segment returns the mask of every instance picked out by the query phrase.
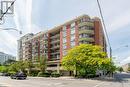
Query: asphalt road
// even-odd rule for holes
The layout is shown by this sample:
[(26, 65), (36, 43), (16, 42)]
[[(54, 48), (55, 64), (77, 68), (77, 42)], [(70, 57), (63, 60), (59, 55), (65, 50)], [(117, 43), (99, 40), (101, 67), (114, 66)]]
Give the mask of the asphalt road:
[(62, 78), (46, 78), (28, 77), (28, 79), (26, 80), (17, 80), (11, 79), (8, 77), (2, 77), (1, 75), (0, 80), (0, 87), (130, 87), (130, 74), (124, 73), (119, 74), (121, 73), (115, 75), (116, 81), (114, 80), (109, 80), (111, 81), (105, 80), (98, 80), (78, 79)]

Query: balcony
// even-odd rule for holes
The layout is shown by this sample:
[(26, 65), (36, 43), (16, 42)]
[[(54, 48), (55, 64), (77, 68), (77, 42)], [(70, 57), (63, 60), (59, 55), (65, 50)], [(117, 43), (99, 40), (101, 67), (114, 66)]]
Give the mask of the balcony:
[(55, 34), (57, 35), (51, 36), (51, 40), (52, 39), (60, 37), (60, 34)]
[(61, 62), (60, 61), (60, 59), (58, 58), (51, 58), (48, 62), (47, 60), (47, 64), (52, 64)]
[(58, 40), (55, 40), (51, 41), (51, 44), (57, 43), (61, 43), (60, 42), (59, 38)]
[(54, 52), (52, 53), (51, 54), (51, 55), (60, 54), (60, 52)]
[(44, 41), (43, 44), (48, 44), (48, 41)]
[(51, 47), (51, 49), (55, 49), (60, 48), (60, 45), (56, 45), (56, 46)]
[(94, 38), (87, 37), (85, 38), (80, 38), (79, 41), (83, 41), (94, 42)]
[(79, 27), (84, 26), (92, 26), (93, 28), (94, 24), (93, 22), (81, 22), (79, 25)]
[(92, 34), (93, 35), (94, 34), (94, 30), (81, 30), (80, 29), (79, 34), (84, 34), (82, 33), (87, 34)]

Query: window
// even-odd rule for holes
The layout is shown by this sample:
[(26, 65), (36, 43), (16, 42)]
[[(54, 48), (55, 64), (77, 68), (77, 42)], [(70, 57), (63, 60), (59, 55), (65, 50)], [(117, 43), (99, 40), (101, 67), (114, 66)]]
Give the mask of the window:
[(75, 34), (71, 35), (71, 41), (74, 41), (75, 39)]
[(66, 32), (63, 32), (63, 37), (66, 37)]
[(87, 34), (81, 34), (80, 33), (79, 38), (85, 38), (90, 36)]
[(75, 45), (75, 41), (71, 41), (71, 47), (74, 47)]
[(71, 29), (71, 34), (75, 34), (75, 27), (74, 27), (72, 28)]
[(75, 22), (71, 24), (71, 28), (74, 27), (75, 27)]
[(66, 43), (67, 42), (66, 38), (63, 38), (63, 43)]
[(67, 52), (65, 49), (63, 52), (63, 56), (64, 56), (68, 53)]
[(66, 26), (63, 26), (63, 32), (66, 31)]
[(66, 49), (68, 47), (65, 45), (63, 45), (63, 49)]

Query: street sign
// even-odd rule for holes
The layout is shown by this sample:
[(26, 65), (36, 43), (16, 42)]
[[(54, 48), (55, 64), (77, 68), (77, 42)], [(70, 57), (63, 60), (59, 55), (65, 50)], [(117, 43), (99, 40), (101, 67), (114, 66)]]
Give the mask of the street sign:
[(1, 6), (2, 14), (6, 13), (7, 14), (13, 14), (14, 12), (14, 6), (11, 4), (15, 2), (13, 1), (1, 1)]
[(13, 14), (14, 12), (14, 2), (16, 1), (1, 1), (0, 15), (0, 24), (1, 26), (4, 22), (4, 15), (9, 14)]

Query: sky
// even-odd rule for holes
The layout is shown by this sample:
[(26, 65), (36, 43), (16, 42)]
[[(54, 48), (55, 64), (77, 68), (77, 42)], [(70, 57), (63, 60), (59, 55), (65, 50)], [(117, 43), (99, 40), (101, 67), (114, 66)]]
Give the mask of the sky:
[[(35, 33), (46, 30), (50, 29), (58, 25), (65, 23), (65, 22), (74, 18), (81, 15), (86, 14), (93, 18), (94, 17), (100, 17), (98, 6), (96, 0), (16, 0), (15, 4), (14, 5), (14, 14), (12, 15), (6, 15), (4, 18), (4, 24), (0, 26), (0, 28), (15, 28), (22, 31), (23, 35), (31, 32)], [(130, 38), (129, 40), (130, 34), (130, 9), (129, 11), (130, 5), (129, 6), (130, 0), (99, 0), (101, 6), (106, 27), (110, 41), (113, 53), (112, 51), (113, 60), (117, 63), (120, 64), (124, 64), (130, 62)], [(17, 54), (17, 40), (22, 36), (17, 32), (12, 30), (8, 31), (1, 31), (0, 29), (0, 51), (16, 56)]]

